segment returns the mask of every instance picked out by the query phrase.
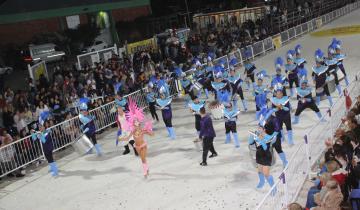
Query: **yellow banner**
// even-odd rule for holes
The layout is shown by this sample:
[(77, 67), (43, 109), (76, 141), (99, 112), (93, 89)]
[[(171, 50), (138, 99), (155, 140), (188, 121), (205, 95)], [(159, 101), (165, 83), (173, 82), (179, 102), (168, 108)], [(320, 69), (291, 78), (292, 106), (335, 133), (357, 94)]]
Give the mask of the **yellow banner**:
[(34, 74), (35, 80), (39, 80), (40, 76), (43, 75), (46, 77), (47, 76), (46, 74), (45, 67), (45, 63), (43, 63), (39, 64), (39, 65), (35, 67), (34, 72)]
[(322, 25), (322, 20), (323, 19), (320, 18), (316, 19), (316, 24), (317, 28), (320, 28)]
[(360, 25), (354, 25), (352, 26), (338, 27), (330, 29), (323, 30), (311, 33), (312, 36), (331, 36), (344, 35), (359, 34), (360, 32)]
[(156, 50), (157, 46), (155, 38), (150, 38), (152, 39), (149, 39), (133, 43), (128, 44), (127, 47), (127, 53), (130, 54), (134, 54), (134, 53), (139, 51), (153, 49), (151, 50)]
[(277, 49), (281, 48), (282, 44), (281, 37), (280, 35), (277, 35), (272, 37), (273, 44), (275, 48), (276, 49)]

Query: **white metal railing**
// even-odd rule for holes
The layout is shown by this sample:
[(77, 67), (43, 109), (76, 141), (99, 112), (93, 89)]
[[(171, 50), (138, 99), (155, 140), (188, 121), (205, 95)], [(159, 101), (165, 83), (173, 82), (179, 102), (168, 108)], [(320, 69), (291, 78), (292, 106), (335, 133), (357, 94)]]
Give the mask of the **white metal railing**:
[(77, 55), (77, 64), (78, 70), (81, 70), (85, 65), (89, 65), (91, 67), (95, 67), (95, 63), (98, 62), (102, 61), (106, 61), (112, 57), (112, 54), (114, 54), (118, 55), (118, 49), (115, 43), (113, 47), (111, 47), (107, 48), (92, 52), (84, 53), (86, 54)]
[[(32, 142), (28, 136), (0, 148), (0, 177), (12, 172), (44, 157), (41, 146), (37, 141)], [(78, 116), (51, 127), (54, 131), (51, 133), (55, 152), (70, 145), (80, 134), (80, 124)], [(98, 131), (108, 127), (115, 123), (115, 113), (113, 112), (114, 102), (110, 102), (89, 112), (96, 117), (95, 123)], [(294, 31), (294, 37), (297, 37), (309, 32), (318, 28), (316, 20), (319, 18), (314, 19), (302, 24), (301, 27), (293, 28), (280, 33), (282, 45), (286, 44), (290, 40), (289, 35), (293, 33), (288, 30)], [(250, 50), (252, 59), (258, 56), (274, 49), (272, 37), (269, 37), (265, 39), (248, 46), (246, 48)], [(238, 60), (238, 64), (242, 64), (244, 60), (244, 56), (245, 48), (242, 48), (220, 58), (214, 59), (214, 63), (218, 63), (223, 59), (225, 68), (229, 69), (229, 61), (235, 56)], [(138, 103), (140, 107), (146, 108), (147, 106), (145, 95), (146, 88), (127, 95), (126, 97), (132, 96)], [(338, 14), (343, 15), (347, 14), (351, 11), (359, 7), (359, 1), (336, 10)], [(169, 80), (171, 95), (177, 95), (180, 89), (176, 80)], [(109, 51), (105, 49), (97, 53), (99, 57), (104, 56), (101, 52), (105, 53)], [(83, 58), (89, 59), (93, 53), (89, 53)], [(329, 16), (331, 22), (336, 16)], [(81, 58), (78, 57), (78, 64), (81, 65)], [(307, 138), (312, 139), (316, 137), (311, 135)], [(19, 152), (11, 152), (16, 149)], [(310, 156), (315, 154), (311, 152)], [(264, 198), (266, 201), (267, 197)], [(284, 176), (286, 177), (286, 172)]]

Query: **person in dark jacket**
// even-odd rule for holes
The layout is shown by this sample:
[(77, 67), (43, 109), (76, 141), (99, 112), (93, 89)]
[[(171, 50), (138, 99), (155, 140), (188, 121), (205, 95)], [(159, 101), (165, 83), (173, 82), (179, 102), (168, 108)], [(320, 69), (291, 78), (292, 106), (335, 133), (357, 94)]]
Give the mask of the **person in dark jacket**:
[(212, 154), (208, 157), (210, 158), (215, 157), (218, 155), (214, 148), (213, 141), (216, 136), (215, 130), (214, 130), (212, 121), (210, 117), (206, 112), (205, 108), (203, 106), (200, 110), (201, 119), (200, 123), (201, 127), (200, 131), (199, 138), (203, 140), (203, 147), (202, 162), (199, 164), (202, 166), (206, 166), (207, 164), (207, 158), (209, 149)]

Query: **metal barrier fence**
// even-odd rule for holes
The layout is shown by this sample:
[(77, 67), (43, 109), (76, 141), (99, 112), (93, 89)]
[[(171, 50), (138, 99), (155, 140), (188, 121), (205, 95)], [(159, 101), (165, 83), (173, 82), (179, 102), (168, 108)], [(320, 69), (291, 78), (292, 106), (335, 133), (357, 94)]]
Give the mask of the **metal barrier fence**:
[[(0, 148), (0, 177), (1, 177), (20, 169), (27, 165), (40, 160), (44, 158), (44, 154), (42, 148), (42, 144), (37, 140), (33, 141), (30, 136), (17, 140)], [(81, 124), (78, 116), (58, 124), (51, 127), (50, 128), (52, 132), (50, 133), (55, 152), (65, 148), (72, 144), (82, 133), (80, 129)], [(116, 115), (115, 102), (111, 102), (100, 107), (94, 109), (90, 111), (91, 115), (95, 116), (95, 124), (98, 132), (116, 123), (115, 120)], [(123, 97), (130, 97), (136, 101), (139, 107), (146, 109), (148, 105), (146, 101), (146, 93), (147, 89), (144, 88)], [(176, 80), (172, 79), (168, 81), (171, 96), (177, 94)]]
[(83, 54), (77, 56), (78, 66), (78, 70), (81, 70), (84, 66), (88, 65), (91, 67), (95, 67), (95, 62), (106, 61), (112, 57), (112, 54), (117, 54), (118, 56), (118, 50), (116, 44), (114, 46), (96, 51)]
[[(27, 137), (21, 139), (13, 142), (0, 148), (0, 177), (4, 176), (44, 157), (44, 156), (41, 146), (38, 141), (33, 142), (28, 135)], [(78, 117), (76, 117), (51, 127), (52, 131), (53, 143), (55, 152), (68, 146), (81, 134), (80, 129), (80, 123)], [(239, 64), (243, 62), (245, 49), (250, 49), (252, 59), (259, 55), (264, 54), (268, 51), (273, 50), (274, 48), (272, 37), (270, 37), (243, 48), (239, 49), (226, 56), (220, 58), (214, 59), (214, 63), (218, 63), (223, 62), (225, 68), (229, 69), (229, 61), (235, 56), (238, 60)], [(114, 124), (116, 114), (114, 111), (115, 102), (111, 102), (91, 111), (90, 114), (96, 117), (95, 123), (98, 131), (108, 127)], [(313, 30), (319, 27), (315, 18), (314, 20), (307, 22), (307, 27), (302, 24), (301, 28), (292, 28), (295, 37), (297, 37)], [(145, 96), (146, 88), (137, 91), (124, 97), (133, 97), (137, 102), (140, 107), (145, 108), (147, 107)], [(360, 6), (359, 1), (337, 10), (334, 14), (347, 14)], [(177, 95), (179, 90), (177, 81), (173, 79), (169, 81), (170, 91), (171, 95)], [(288, 33), (290, 29), (281, 33), (281, 43), (284, 44), (289, 40), (289, 36), (292, 32)], [(100, 59), (105, 57), (107, 49), (102, 51), (96, 52)], [(91, 52), (84, 57), (85, 60), (91, 58)], [(328, 21), (332, 21), (336, 16), (332, 15)], [(81, 64), (81, 58), (78, 57), (78, 64)], [(263, 199), (268, 199), (268, 196)]]

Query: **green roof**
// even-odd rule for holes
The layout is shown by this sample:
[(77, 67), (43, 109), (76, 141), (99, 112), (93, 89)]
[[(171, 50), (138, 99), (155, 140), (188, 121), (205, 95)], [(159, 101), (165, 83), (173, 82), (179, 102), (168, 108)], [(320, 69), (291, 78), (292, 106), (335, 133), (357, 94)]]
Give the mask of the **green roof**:
[(75, 15), (94, 12), (111, 10), (125, 8), (137, 7), (150, 5), (150, 0), (7, 0), (0, 5), (0, 24), (2, 24), (42, 19)]

